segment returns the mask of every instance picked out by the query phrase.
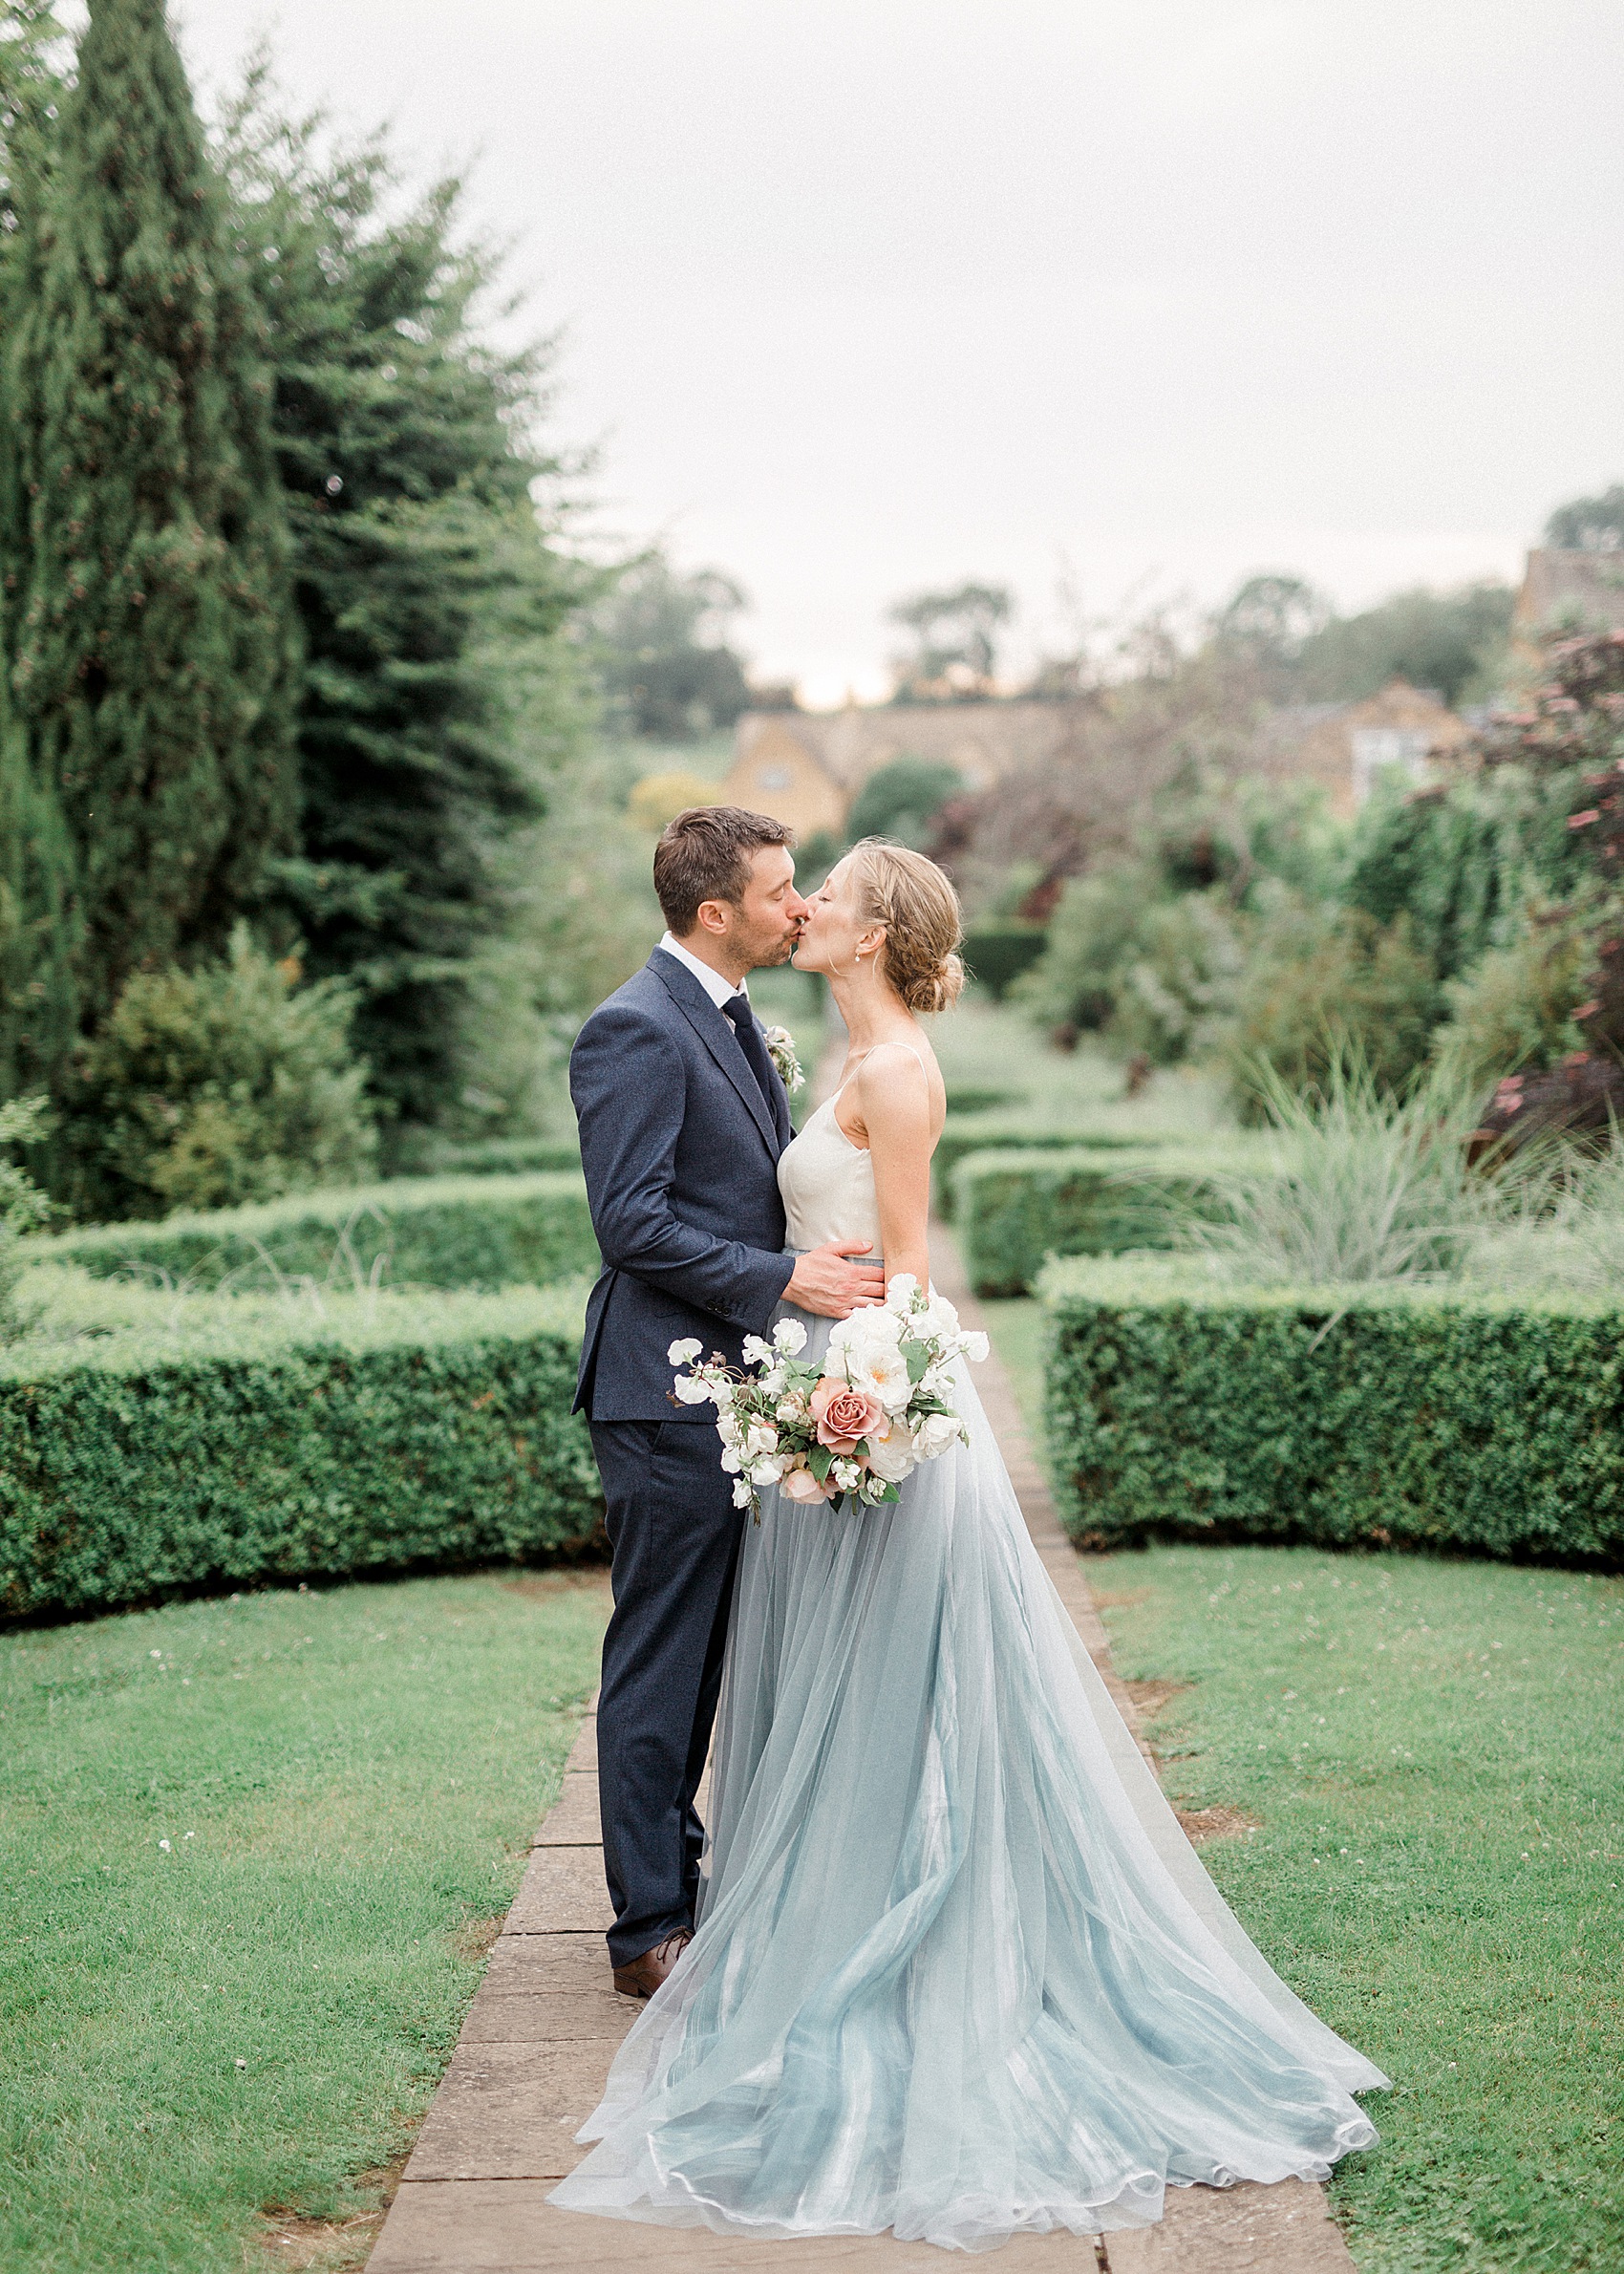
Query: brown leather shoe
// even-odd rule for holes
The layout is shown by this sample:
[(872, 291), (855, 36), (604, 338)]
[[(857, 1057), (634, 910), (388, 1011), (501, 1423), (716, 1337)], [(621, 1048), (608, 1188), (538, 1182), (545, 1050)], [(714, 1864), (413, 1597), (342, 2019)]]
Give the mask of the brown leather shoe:
[(616, 1991), (639, 1999), (649, 1999), (663, 1984), (673, 1968), (683, 1950), (694, 1939), (692, 1929), (683, 1928), (671, 1935), (660, 1943), (626, 1964), (613, 1968), (613, 1985)]

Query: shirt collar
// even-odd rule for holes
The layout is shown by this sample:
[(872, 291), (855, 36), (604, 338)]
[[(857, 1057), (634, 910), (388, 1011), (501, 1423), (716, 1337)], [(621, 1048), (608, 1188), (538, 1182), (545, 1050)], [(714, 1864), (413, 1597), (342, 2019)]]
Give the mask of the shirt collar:
[(737, 987), (723, 976), (693, 954), (673, 936), (668, 929), (658, 944), (660, 949), (679, 961), (697, 978), (716, 1006), (720, 1009), (737, 995), (744, 995), (748, 1002), (747, 988), (741, 983)]

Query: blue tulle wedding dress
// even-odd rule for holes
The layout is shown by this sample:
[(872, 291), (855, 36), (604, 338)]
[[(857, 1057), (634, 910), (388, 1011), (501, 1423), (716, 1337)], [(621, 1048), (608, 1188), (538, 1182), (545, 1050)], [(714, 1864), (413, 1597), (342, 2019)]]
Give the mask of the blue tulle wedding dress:
[[(1207, 1878), (1091, 1663), (1032, 1543), (967, 1367), (959, 1361), (956, 1398), (971, 1442), (914, 1470), (891, 1507), (802, 1508), (768, 1489), (759, 1527), (745, 1526), (714, 1760), (708, 1866), (696, 1939), (630, 2030), (583, 2137), (598, 2143), (550, 2199), (573, 2211), (779, 2238), (881, 2233), (979, 2252), (1022, 2232), (1115, 2229), (1157, 2220), (1166, 2185), (1326, 2177), (1335, 2159), (1378, 2136), (1352, 2094), (1388, 2080), (1317, 2020), (1266, 1964)], [(794, 1245), (877, 1237), (870, 1165), (839, 1128), (829, 1102), (784, 1154), (780, 1173)], [(807, 1319), (814, 1352), (827, 1344), (828, 1321)]]

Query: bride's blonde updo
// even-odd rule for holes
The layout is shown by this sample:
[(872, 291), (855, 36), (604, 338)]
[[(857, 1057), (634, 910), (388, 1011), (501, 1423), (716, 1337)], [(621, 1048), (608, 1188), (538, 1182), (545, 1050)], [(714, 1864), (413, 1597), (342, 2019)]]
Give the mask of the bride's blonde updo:
[(961, 909), (954, 887), (943, 870), (922, 854), (878, 837), (860, 841), (850, 851), (850, 875), (858, 906), (865, 920), (884, 924), (887, 930), (883, 954), (885, 975), (911, 1013), (928, 1016), (951, 1006), (962, 990), (965, 974), (957, 950), (963, 935)]

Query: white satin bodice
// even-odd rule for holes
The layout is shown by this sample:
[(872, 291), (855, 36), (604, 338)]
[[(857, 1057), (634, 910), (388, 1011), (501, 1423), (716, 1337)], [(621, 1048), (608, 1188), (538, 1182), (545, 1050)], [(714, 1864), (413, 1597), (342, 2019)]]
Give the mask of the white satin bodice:
[(834, 1114), (837, 1094), (814, 1111), (779, 1159), (778, 1179), (785, 1212), (787, 1246), (804, 1252), (831, 1241), (869, 1242), (878, 1250), (880, 1232), (872, 1162), (869, 1152), (854, 1146), (841, 1129)]

